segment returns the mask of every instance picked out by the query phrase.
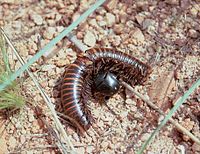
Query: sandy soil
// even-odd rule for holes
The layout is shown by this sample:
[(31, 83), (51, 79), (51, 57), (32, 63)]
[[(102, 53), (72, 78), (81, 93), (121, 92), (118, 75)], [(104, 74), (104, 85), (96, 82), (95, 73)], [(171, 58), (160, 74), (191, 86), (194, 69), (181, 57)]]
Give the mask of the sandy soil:
[[(176, 101), (200, 76), (200, 29), (199, 25), (200, 13), (200, 2), (197, 0), (192, 1), (186, 0), (147, 1), (115, 0), (111, 0), (95, 11), (89, 18), (88, 18), (74, 31), (76, 36), (86, 45), (90, 47), (109, 47), (116, 48), (131, 55), (152, 66), (153, 71), (144, 86), (136, 86), (135, 88), (141, 93), (147, 95), (165, 112), (169, 111)], [(90, 106), (95, 121), (92, 128), (88, 130), (88, 137), (80, 137), (67, 123), (65, 126), (66, 131), (70, 138), (78, 153), (98, 153), (102, 154), (123, 153), (134, 153), (147, 139), (163, 118), (154, 110), (148, 107), (146, 103), (126, 90), (124, 95), (122, 91), (109, 100), (108, 105), (117, 115), (113, 115), (106, 106), (101, 106), (91, 101)], [(65, 1), (59, 0), (52, 1), (42, 0), (24, 0), (20, 1), (12, 0), (4, 0), (4, 2), (0, 2), (0, 25), (8, 35), (12, 41), (22, 57), (26, 60), (32, 57), (40, 49), (67, 26), (74, 21), (95, 1), (93, 0), (84, 0), (80, 1), (74, 0)], [(51, 114), (30, 77), (23, 75), (23, 88), (26, 96), (27, 104), (19, 113), (2, 120), (1, 130), (5, 129), (0, 141), (1, 147), (0, 153), (59, 153), (55, 140), (47, 126), (52, 126), (52, 119)], [(78, 51), (69, 40), (66, 38), (60, 42), (31, 67), (32, 72), (36, 75), (37, 79), (56, 105), (60, 103), (59, 94), (59, 82), (66, 66), (75, 60)], [(167, 124), (160, 132), (144, 152), (149, 154), (184, 153), (200, 153), (200, 146), (190, 140), (190, 138), (180, 132), (172, 124)], [(179, 109), (173, 118), (196, 136), (200, 138), (200, 89), (197, 89), (185, 103)], [(15, 70), (21, 66), (14, 55), (10, 54), (10, 61), (11, 65)], [(42, 109), (43, 122), (36, 111), (36, 107)], [(45, 120), (49, 125), (44, 125)]]

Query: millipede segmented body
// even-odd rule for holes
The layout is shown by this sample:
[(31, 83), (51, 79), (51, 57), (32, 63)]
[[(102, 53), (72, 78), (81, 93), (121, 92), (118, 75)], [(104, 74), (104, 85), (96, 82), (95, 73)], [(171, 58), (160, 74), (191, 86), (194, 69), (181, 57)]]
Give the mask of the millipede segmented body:
[(131, 56), (125, 53), (118, 51), (114, 49), (106, 48), (93, 48), (86, 51), (87, 55), (87, 56), (94, 64), (94, 70), (93, 72), (94, 76), (98, 75), (100, 71), (101, 72), (110, 72), (114, 74), (117, 78), (122, 80), (132, 85), (142, 84), (146, 79), (151, 72), (151, 68), (150, 66)]
[(61, 102), (63, 106), (64, 110), (64, 113), (71, 118), (77, 121), (84, 129), (88, 129), (91, 123), (90, 120), (86, 104), (88, 98), (86, 98), (88, 90), (87, 88), (91, 87), (90, 86), (87, 82), (85, 78), (87, 73), (86, 70), (86, 62), (84, 58), (77, 58), (75, 62), (69, 65), (66, 69), (63, 80), (61, 88)]

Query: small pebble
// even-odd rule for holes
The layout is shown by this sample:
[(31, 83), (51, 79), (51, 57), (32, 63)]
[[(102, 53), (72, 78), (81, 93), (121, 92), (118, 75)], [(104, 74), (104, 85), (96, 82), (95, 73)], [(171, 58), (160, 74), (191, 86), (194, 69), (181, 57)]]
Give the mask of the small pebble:
[(49, 87), (54, 87), (55, 86), (55, 82), (54, 79), (50, 79), (48, 82)]
[(76, 152), (79, 154), (85, 154), (85, 148), (83, 147), (78, 147), (80, 148), (76, 148)]
[(119, 16), (120, 21), (122, 24), (126, 23), (127, 19), (127, 14), (125, 12), (121, 12)]
[(143, 34), (142, 31), (138, 28), (136, 28), (132, 35), (132, 37), (138, 41), (138, 42), (143, 43), (145, 39)]
[(102, 26), (106, 26), (106, 22), (102, 20), (103, 21), (100, 21), (98, 22), (99, 26), (104, 27)]
[(190, 37), (193, 38), (197, 38), (198, 36), (197, 31), (193, 29), (190, 29), (189, 32), (188, 32)]
[(95, 148), (92, 146), (87, 146), (86, 152), (88, 153), (92, 153)]
[[(194, 5), (191, 9), (190, 11), (192, 15), (196, 17), (199, 11), (198, 7), (199, 9), (199, 5), (198, 4), (194, 4)], [(196, 5), (196, 6), (195, 7), (195, 5)]]
[(44, 88), (48, 86), (48, 82), (46, 80), (41, 82), (41, 86)]
[(41, 16), (37, 14), (33, 14), (32, 16), (31, 14), (31, 18), (36, 25), (38, 25), (38, 26), (43, 24), (43, 20), (42, 16)]
[(46, 18), (49, 19), (55, 19), (55, 14), (56, 16), (55, 12), (51, 12), (47, 14), (46, 13)]
[(142, 24), (142, 28), (145, 29), (146, 29), (151, 26), (153, 25), (154, 21), (151, 19), (145, 19)]
[(60, 33), (61, 32), (65, 29), (64, 28), (63, 26), (57, 26), (56, 29), (56, 31)]
[(189, 131), (191, 131), (194, 126), (195, 122), (193, 121), (189, 118), (185, 119), (182, 123), (181, 121), (181, 125), (187, 129)]
[(35, 120), (31, 123), (30, 128), (31, 126), (31, 131), (34, 135), (35, 134), (39, 133), (40, 127), (38, 124), (38, 120)]
[(124, 27), (123, 29), (123, 24), (116, 24), (115, 26), (114, 24), (114, 29), (113, 29), (116, 34), (122, 34)]
[(18, 60), (15, 64), (15, 70), (18, 70), (21, 66), (21, 64)]
[(56, 14), (55, 21), (57, 21), (61, 20), (62, 16), (61, 14)]
[(120, 114), (121, 117), (123, 118), (127, 117), (129, 111), (122, 111)]
[(166, 0), (166, 3), (173, 5), (178, 5), (179, 4), (179, 0)]
[(85, 36), (83, 36), (83, 32), (79, 32), (81, 31), (77, 32), (76, 37), (77, 35), (77, 39), (81, 39)]
[(28, 118), (29, 120), (29, 122), (33, 122), (35, 119), (34, 115), (33, 114), (29, 114)]
[(56, 68), (56, 66), (51, 64), (47, 65), (43, 65), (43, 68), (42, 66), (41, 71), (47, 72), (51, 71)]
[(103, 141), (101, 144), (102, 149), (106, 149), (107, 148), (109, 144), (108, 141)]
[(142, 135), (141, 140), (142, 141), (144, 142), (145, 141), (149, 138), (151, 134), (147, 133), (146, 133)]
[(56, 32), (56, 28), (54, 27), (48, 27), (46, 31), (44, 31), (43, 36), (45, 39), (51, 40), (54, 36)]
[(97, 15), (96, 18), (97, 21), (102, 21), (103, 19), (104, 18), (100, 15)]
[(25, 153), (28, 154), (35, 154), (34, 150), (29, 150)]
[(112, 45), (116, 47), (120, 45), (121, 43), (121, 37), (117, 35), (113, 37), (112, 40)]
[(98, 127), (103, 127), (104, 126), (104, 122), (102, 121), (100, 121), (97, 123)]
[(83, 42), (87, 45), (91, 47), (94, 47), (96, 43), (96, 39), (95, 36), (92, 32), (88, 31), (87, 31), (84, 37)]
[(96, 19), (91, 19), (89, 22), (90, 25), (94, 27), (98, 27), (98, 25)]
[(20, 32), (22, 27), (22, 22), (18, 21), (14, 21), (12, 25), (16, 32), (18, 32), (16, 31)]
[(18, 129), (22, 128), (22, 125), (20, 121), (18, 121), (15, 123), (15, 127)]
[(185, 154), (186, 150), (185, 146), (183, 145), (179, 145), (178, 144), (177, 149), (179, 149), (181, 154)]
[(9, 142), (9, 146), (12, 150), (17, 144), (17, 142), (14, 136), (11, 136), (9, 139), (8, 144)]
[(51, 76), (55, 75), (55, 69), (52, 69), (52, 70), (48, 72), (48, 76)]
[(128, 98), (127, 100), (126, 98), (126, 102), (125, 100), (126, 104), (131, 105), (129, 104), (133, 105), (136, 105), (136, 103), (137, 102), (133, 101), (133, 99)]
[(134, 105), (135, 106), (131, 106), (131, 112), (134, 112), (132, 113), (137, 112), (137, 110), (138, 110), (136, 106)]
[(106, 1), (104, 5), (104, 6), (107, 10), (112, 11), (118, 4), (118, 0), (108, 0), (110, 1)]
[(20, 55), (24, 57), (25, 59), (28, 55), (28, 50), (27, 46), (25, 46), (23, 42), (19, 42), (21, 43), (17, 44), (17, 48), (20, 53)]
[(107, 13), (106, 16), (106, 22), (109, 27), (112, 27), (115, 22), (115, 16), (113, 14), (109, 13)]
[(67, 60), (65, 59), (62, 59), (58, 60), (55, 64), (56, 66), (61, 67), (65, 66), (67, 64)]
[(26, 138), (23, 134), (22, 136), (21, 134), (20, 139), (21, 144), (25, 143), (26, 139)]

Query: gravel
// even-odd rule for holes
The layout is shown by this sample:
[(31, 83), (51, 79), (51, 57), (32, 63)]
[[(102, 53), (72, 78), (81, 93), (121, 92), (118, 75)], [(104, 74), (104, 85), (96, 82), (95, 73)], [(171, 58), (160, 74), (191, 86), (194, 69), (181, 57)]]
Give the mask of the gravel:
[[(164, 89), (169, 89), (166, 93), (157, 89), (153, 93), (158, 95), (152, 98), (157, 104), (161, 97), (157, 96), (162, 93), (162, 99), (166, 96), (167, 98), (159, 104), (160, 108), (168, 110), (173, 106), (176, 99), (192, 85), (199, 78), (199, 31), (198, 24), (199, 12), (196, 8), (200, 7), (199, 3), (185, 0), (180, 2), (176, 0), (160, 1), (152, 1), (151, 3), (147, 1), (115, 0), (111, 0), (106, 2), (103, 6), (99, 8), (86, 20), (80, 24), (74, 32), (77, 37), (86, 45), (90, 47), (109, 47), (116, 48), (133, 56), (149, 64), (153, 67), (153, 72), (147, 82), (142, 86), (134, 86), (140, 93), (151, 96), (152, 87), (155, 89), (159, 84), (157, 79), (166, 77), (167, 72), (174, 72), (172, 87), (168, 88), (168, 82), (163, 82), (164, 86), (158, 86)], [(155, 111), (146, 105), (143, 101), (126, 90), (122, 91), (109, 100), (108, 105), (117, 115), (113, 115), (105, 106), (101, 106), (95, 102), (87, 102), (94, 118), (93, 126), (87, 131), (88, 137), (79, 136), (67, 123), (65, 125), (66, 131), (74, 146), (78, 153), (133, 153), (140, 148), (142, 144), (146, 141), (151, 133), (157, 126), (163, 117), (156, 115)], [(72, 22), (78, 18), (95, 0), (86, 0), (78, 2), (72, 1), (22, 1), (7, 0), (0, 7), (0, 25), (5, 31), (15, 45), (21, 56), (26, 60), (33, 56), (53, 38)], [(53, 137), (44, 134), (50, 133), (46, 126), (35, 112), (35, 105), (39, 106), (42, 110), (45, 119), (49, 126), (53, 126), (52, 118), (47, 107), (31, 79), (26, 77), (23, 82), (23, 88), (26, 96), (27, 104), (20, 112), (20, 117), (18, 114), (11, 116), (12, 124), (8, 124), (10, 120), (5, 120), (5, 125), (6, 129), (1, 139), (3, 147), (0, 151), (0, 153), (16, 153), (16, 148), (20, 147), (24, 150), (19, 153), (58, 153), (53, 147), (56, 145)], [(59, 86), (65, 67), (74, 61), (80, 52), (65, 38), (54, 47), (47, 52), (44, 56), (31, 66), (31, 69), (44, 89), (52, 99), (56, 106), (60, 104)], [(178, 153), (180, 142), (184, 142), (189, 148), (185, 148), (188, 153), (199, 153), (199, 146), (191, 142), (187, 136), (170, 135), (175, 128), (171, 125), (166, 125), (149, 147), (148, 146), (145, 153)], [(188, 100), (173, 117), (198, 137), (200, 138), (198, 121), (199, 109), (199, 103), (197, 102), (198, 90)], [(16, 58), (11, 53), (9, 57), (13, 68), (18, 69), (20, 65)]]

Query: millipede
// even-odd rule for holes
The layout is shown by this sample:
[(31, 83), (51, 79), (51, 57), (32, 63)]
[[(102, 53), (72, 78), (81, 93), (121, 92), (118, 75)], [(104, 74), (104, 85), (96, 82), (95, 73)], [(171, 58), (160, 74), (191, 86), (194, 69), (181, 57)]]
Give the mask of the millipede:
[(87, 70), (86, 72), (87, 65), (87, 61), (84, 57), (80, 57), (75, 60), (75, 62), (71, 64), (67, 67), (65, 71), (64, 76), (61, 87), (61, 101), (64, 112), (67, 116), (79, 123), (84, 130), (86, 130), (90, 127), (91, 123), (90, 112), (87, 108), (87, 102), (89, 94), (88, 94), (90, 87), (90, 81), (86, 79), (87, 77)]
[(110, 72), (114, 74), (117, 78), (122, 80), (133, 86), (136, 85), (141, 84), (146, 80), (148, 76), (151, 72), (151, 68), (150, 66), (135, 58), (127, 54), (122, 52), (115, 49), (107, 48), (93, 48), (86, 51), (87, 55), (87, 56), (94, 64), (94, 69), (93, 74), (94, 76), (99, 74), (99, 72)]

